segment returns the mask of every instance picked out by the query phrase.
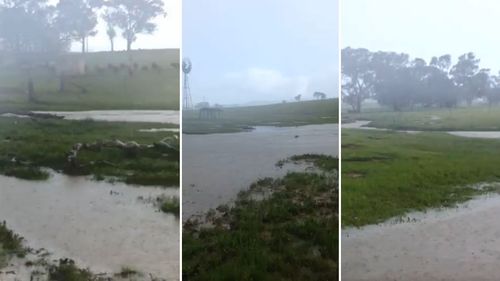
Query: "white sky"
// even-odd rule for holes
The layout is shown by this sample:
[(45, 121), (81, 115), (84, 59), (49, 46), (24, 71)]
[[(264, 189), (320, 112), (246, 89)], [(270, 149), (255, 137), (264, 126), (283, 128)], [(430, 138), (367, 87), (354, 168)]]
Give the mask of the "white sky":
[(295, 95), (301, 94), (303, 99), (312, 99), (315, 91), (325, 92), (329, 98), (338, 96), (337, 82), (338, 72), (338, 8), (336, 0), (213, 0), (209, 1), (193, 0), (183, 0), (183, 55), (191, 59), (193, 67), (190, 77), (192, 98), (194, 103), (205, 100), (211, 103), (236, 104), (280, 102), (284, 100), (292, 101)]
[(365, 0), (343, 0), (341, 4), (341, 47), (363, 47), (375, 51), (379, 50), (409, 53), (412, 58), (417, 57), (423, 58), (428, 62), (433, 55), (451, 54), (454, 61), (462, 54), (471, 51), (481, 60), (480, 67), (491, 68), (495, 73), (500, 67), (500, 1), (495, 0)]
[[(132, 45), (132, 49), (148, 49), (171, 48), (180, 48), (181, 40), (181, 0), (164, 0), (165, 6), (164, 6), (167, 13), (167, 17), (159, 17), (154, 21), (158, 24), (157, 29), (152, 35), (138, 35), (136, 40)], [(99, 33), (95, 36), (89, 38), (89, 51), (106, 51), (110, 50), (110, 45), (109, 40), (106, 34), (106, 24), (100, 20), (97, 29)], [(126, 50), (126, 41), (121, 36), (121, 31), (118, 30), (115, 40), (115, 50)], [(78, 42), (73, 42), (71, 49), (77, 52), (81, 50), (81, 44)]]

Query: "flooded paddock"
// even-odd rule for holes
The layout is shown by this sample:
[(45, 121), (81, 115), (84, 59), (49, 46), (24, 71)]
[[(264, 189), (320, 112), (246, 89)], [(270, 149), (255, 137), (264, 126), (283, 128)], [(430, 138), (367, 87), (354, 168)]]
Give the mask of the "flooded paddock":
[(206, 212), (210, 209), (229, 202), (235, 198), (239, 191), (248, 188), (250, 184), (260, 178), (269, 177), (277, 177), (285, 175), (288, 169), (286, 168), (281, 169), (275, 166), (278, 161), (294, 155), (311, 153), (338, 156), (338, 124), (324, 124), (293, 127), (257, 127), (251, 132), (199, 135), (183, 135), (183, 219)]
[(33, 113), (47, 114), (51, 114), (64, 117), (64, 119), (73, 120), (83, 120), (90, 119), (98, 121), (123, 122), (143, 122), (164, 123), (179, 124), (179, 111), (171, 110), (93, 110), (91, 111), (36, 111)]
[[(446, 131), (448, 134), (461, 137), (473, 138), (496, 139), (500, 139), (500, 131)], [(388, 131), (392, 131), (410, 133), (417, 133), (425, 131), (405, 130), (395, 130), (383, 128), (369, 127), (370, 121), (363, 120), (359, 120), (354, 122), (342, 124), (342, 128), (347, 129), (354, 129), (373, 130)], [(439, 132), (437, 131), (429, 131), (432, 132)]]
[(122, 267), (128, 267), (155, 276), (177, 281), (179, 270), (179, 221), (174, 215), (162, 213), (148, 199), (162, 195), (167, 196), (179, 196), (179, 188), (162, 188), (131, 186), (121, 183), (96, 182), (84, 177), (70, 177), (56, 173), (51, 173), (51, 177), (46, 181), (27, 181), (0, 175), (0, 220), (6, 220), (9, 228), (24, 237), (29, 247), (36, 249), (43, 248), (52, 253), (51, 258), (69, 258), (75, 260), (80, 267), (88, 267), (95, 273), (121, 272)]
[(439, 209), (409, 214), (403, 220), (407, 223), (388, 223), (363, 227), (359, 229), (350, 228), (342, 230), (342, 279), (346, 281), (375, 280), (412, 280), (416, 281), (449, 280), (465, 281), (472, 280), (497, 280), (500, 275), (500, 224), (498, 224), (498, 215), (500, 211), (500, 195), (484, 195), (460, 205), (456, 208)]

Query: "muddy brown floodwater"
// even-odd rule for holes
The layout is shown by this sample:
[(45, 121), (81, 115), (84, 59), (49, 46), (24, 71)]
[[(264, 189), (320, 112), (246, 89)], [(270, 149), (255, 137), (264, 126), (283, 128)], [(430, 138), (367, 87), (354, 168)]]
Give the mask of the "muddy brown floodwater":
[(200, 135), (183, 135), (183, 221), (194, 215), (199, 215), (221, 204), (227, 203), (234, 199), (239, 191), (248, 188), (250, 184), (263, 177), (277, 177), (285, 175), (288, 170), (275, 167), (276, 162), (291, 156), (309, 153), (324, 154), (338, 156), (338, 124), (325, 124), (323, 125), (311, 125), (295, 127), (257, 127), (253, 132)]
[(24, 237), (29, 246), (36, 249), (43, 248), (53, 254), (53, 258), (69, 258), (75, 260), (80, 267), (89, 267), (94, 273), (113, 272), (120, 272), (122, 267), (126, 266), (137, 270), (170, 280), (177, 280), (179, 272), (179, 222), (174, 215), (159, 212), (157, 207), (138, 198), (146, 199), (162, 195), (167, 196), (179, 196), (179, 188), (160, 188), (133, 186), (120, 183), (96, 182), (84, 177), (70, 177), (53, 172), (48, 181), (27, 181), (0, 175), (0, 220), (6, 220), (9, 228)]
[(408, 215), (410, 222), (416, 217), (416, 222), (408, 223), (373, 225), (357, 229), (342, 229), (342, 280), (348, 281), (377, 280), (381, 281), (390, 280), (408, 280), (417, 281), (450, 280), (463, 281), (476, 280), (489, 281), (499, 280), (500, 272), (500, 225), (497, 220), (500, 212), (500, 195), (484, 195), (451, 209), (431, 210), (425, 213), (414, 213)]

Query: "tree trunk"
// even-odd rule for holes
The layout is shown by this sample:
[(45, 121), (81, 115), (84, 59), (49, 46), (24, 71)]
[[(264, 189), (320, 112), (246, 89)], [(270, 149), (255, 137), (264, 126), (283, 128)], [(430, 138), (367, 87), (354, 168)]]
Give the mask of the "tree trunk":
[(85, 53), (85, 37), (82, 37), (81, 40), (81, 49), (82, 53)]
[(114, 50), (114, 41), (111, 37), (110, 40), (111, 52), (115, 51)]
[(66, 90), (65, 89), (66, 79), (64, 74), (61, 74), (60, 77), (60, 81), (59, 92), (62, 93)]
[(28, 79), (28, 94), (29, 102), (35, 102), (35, 98), (34, 83), (32, 78), (30, 76)]
[(132, 40), (128, 38), (127, 39), (127, 51), (130, 51), (131, 50)]

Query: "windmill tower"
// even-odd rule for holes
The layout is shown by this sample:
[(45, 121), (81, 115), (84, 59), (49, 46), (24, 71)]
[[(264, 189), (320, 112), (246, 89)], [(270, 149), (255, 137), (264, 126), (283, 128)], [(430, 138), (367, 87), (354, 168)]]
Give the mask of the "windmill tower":
[(190, 74), (192, 68), (192, 64), (189, 58), (184, 58), (182, 64), (182, 68), (184, 76), (183, 83), (183, 109), (189, 109), (193, 107), (192, 105), (192, 101), (189, 83), (189, 72)]

